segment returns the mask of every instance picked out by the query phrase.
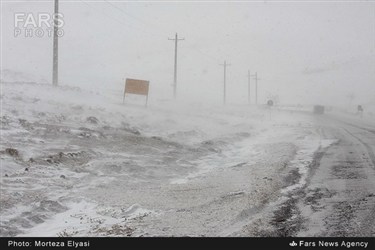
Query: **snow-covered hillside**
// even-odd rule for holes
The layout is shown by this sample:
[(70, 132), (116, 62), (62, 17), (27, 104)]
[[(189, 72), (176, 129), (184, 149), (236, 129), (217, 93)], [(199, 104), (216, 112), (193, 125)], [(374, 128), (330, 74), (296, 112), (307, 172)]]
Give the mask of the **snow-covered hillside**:
[(147, 107), (130, 103), (122, 104), (122, 92), (115, 95), (64, 86), (55, 87), (42, 83), (2, 83), (1, 108), (1, 226), (1, 236), (88, 236), (199, 235), (213, 236), (235, 234), (248, 220), (256, 218), (251, 216), (269, 201), (283, 202), (283, 196), (304, 183), (313, 154), (318, 148), (328, 146), (332, 141), (321, 139), (313, 125), (316, 118), (308, 113), (272, 110), (265, 107), (233, 106), (217, 106), (167, 101), (155, 101)]

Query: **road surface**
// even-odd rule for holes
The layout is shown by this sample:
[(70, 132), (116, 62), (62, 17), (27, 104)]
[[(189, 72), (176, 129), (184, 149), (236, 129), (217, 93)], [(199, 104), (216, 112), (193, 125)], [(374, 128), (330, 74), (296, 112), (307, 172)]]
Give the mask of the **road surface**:
[(239, 232), (232, 235), (269, 236), (343, 236), (367, 237), (375, 235), (375, 126), (364, 122), (360, 119), (343, 117), (327, 114), (320, 116), (316, 116), (316, 128), (322, 139), (332, 139), (337, 141), (328, 147), (317, 151), (314, 155), (314, 159), (310, 166), (306, 185), (289, 193), (284, 201), (273, 210), (270, 206), (270, 211), (263, 211), (258, 220), (260, 225), (248, 224)]
[(301, 199), (305, 206), (309, 207), (308, 211), (304, 211), (305, 218), (309, 218), (303, 225), (309, 230), (300, 232), (301, 235), (340, 236), (375, 236), (375, 128), (364, 123), (360, 120), (348, 119), (328, 115), (321, 117), (320, 122), (321, 122), (320, 129), (322, 137), (327, 138), (334, 138), (339, 140), (325, 151), (316, 154), (316, 159), (309, 183), (304, 191), (305, 195)]

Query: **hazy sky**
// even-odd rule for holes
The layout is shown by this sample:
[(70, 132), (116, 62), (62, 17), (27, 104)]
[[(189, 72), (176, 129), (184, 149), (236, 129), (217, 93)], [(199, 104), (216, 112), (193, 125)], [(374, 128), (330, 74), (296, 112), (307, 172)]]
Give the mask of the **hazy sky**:
[[(59, 39), (60, 72), (59, 77), (62, 84), (101, 89), (107, 88), (122, 93), (125, 77), (150, 80), (153, 98), (172, 98), (174, 43), (168, 40), (177, 32), (185, 40), (178, 43), (178, 97), (199, 100), (211, 100), (219, 103), (222, 99), (223, 83), (223, 67), (219, 65), (226, 61), (232, 65), (227, 68), (227, 102), (238, 103), (247, 103), (247, 71), (258, 72), (260, 102), (264, 103), (270, 96), (278, 95), (281, 103), (304, 103), (347, 104), (351, 93), (355, 95), (355, 102), (367, 103), (375, 101), (375, 1), (296, 2), (290, 1), (237, 2), (149, 1), (137, 2), (115, 1), (60, 1), (60, 11), (64, 16), (64, 36)], [(36, 37), (14, 36), (14, 13), (53, 13), (53, 1), (1, 1), (2, 53), (2, 68), (27, 73), (51, 81), (52, 61), (52, 39), (46, 35), (42, 38)], [(254, 81), (252, 80), (252, 99), (254, 100)]]

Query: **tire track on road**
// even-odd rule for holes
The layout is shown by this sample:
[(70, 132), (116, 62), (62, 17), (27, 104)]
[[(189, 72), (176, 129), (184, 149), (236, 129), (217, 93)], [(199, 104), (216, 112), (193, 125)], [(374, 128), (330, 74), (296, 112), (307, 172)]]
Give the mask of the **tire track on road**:
[[(349, 134), (360, 142), (366, 149), (368, 153), (368, 154), (370, 157), (374, 170), (375, 168), (375, 154), (371, 147), (361, 139), (357, 136), (355, 135), (347, 129), (345, 128), (341, 128), (344, 130)], [(358, 128), (360, 127), (354, 126)], [(365, 129), (364, 129), (364, 130), (368, 131)]]
[[(374, 235), (375, 231), (374, 227), (375, 215), (375, 208), (373, 203), (373, 208), (369, 210), (368, 214), (364, 216), (359, 225), (359, 234), (366, 234), (370, 233), (370, 235)], [(372, 161), (373, 169), (375, 169), (375, 156), (374, 152), (370, 146), (357, 136), (355, 135), (347, 129), (343, 128), (344, 131), (346, 132), (361, 143), (366, 149), (371, 160)], [(358, 201), (360, 202), (367, 202), (373, 198), (373, 196), (369, 196), (363, 198)], [(355, 126), (351, 125), (352, 126), (364, 130), (369, 131), (366, 129), (358, 127), (360, 126)], [(370, 195), (374, 195), (375, 194), (370, 194)], [(374, 192), (375, 193), (375, 189)]]

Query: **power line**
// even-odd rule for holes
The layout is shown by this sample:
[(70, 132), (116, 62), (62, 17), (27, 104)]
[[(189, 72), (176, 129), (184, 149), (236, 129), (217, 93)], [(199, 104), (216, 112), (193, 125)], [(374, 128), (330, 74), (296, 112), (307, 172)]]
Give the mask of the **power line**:
[[(143, 29), (150, 29), (150, 24), (148, 24), (142, 20), (128, 13), (121, 8), (107, 0), (102, 0), (106, 3), (112, 8), (120, 12), (128, 18), (131, 18), (142, 24), (143, 24)], [(183, 38), (179, 40), (177, 32), (174, 39), (167, 38), (170, 40), (176, 41), (175, 42), (174, 70), (174, 98), (176, 98), (177, 92), (177, 47), (178, 41), (186, 40)], [(250, 77), (255, 77), (255, 92), (255, 99), (256, 105), (258, 102), (258, 80), (260, 80), (255, 72), (255, 75), (250, 75), (250, 71), (248, 71), (248, 99), (249, 105), (251, 100), (250, 97)], [(223, 90), (224, 88), (223, 99), (223, 103), (226, 104), (226, 72), (227, 66), (231, 66), (224, 60), (224, 64), (219, 64), (224, 67), (224, 83)], [(212, 60), (218, 61), (219, 59), (195, 47), (186, 47), (189, 49), (193, 50), (206, 57)], [(112, 15), (108, 15), (100, 8), (102, 14), (111, 19), (119, 23), (123, 26), (127, 27), (131, 24), (122, 20), (116, 18)], [(151, 35), (160, 37), (160, 35), (153, 32), (145, 32)], [(95, 8), (90, 4), (82, 0), (79, 0), (83, 3), (87, 5), (91, 8)]]
[[(107, 15), (105, 12), (101, 11), (101, 15), (102, 14), (110, 19), (112, 19), (112, 21), (115, 21), (121, 24), (122, 25), (129, 25), (127, 24), (116, 18), (115, 18), (112, 16)], [(94, 5), (89, 4), (89, 3), (82, 0), (78, 0), (81, 2), (85, 4), (91, 8), (94, 9), (99, 10), (95, 7), (92, 6)]]
[(106, 0), (103, 1), (105, 2), (111, 6), (112, 7), (118, 10), (127, 16), (144, 24), (145, 25), (150, 25), (146, 23), (140, 19), (135, 17), (132, 15), (131, 15), (125, 11), (121, 8)]
[(198, 52), (198, 53), (203, 55), (212, 60), (216, 62), (220, 60), (219, 59), (212, 56), (207, 53), (200, 50), (194, 47), (187, 47), (187, 48), (195, 51)]
[[(152, 26), (156, 27), (153, 25), (149, 25), (151, 24), (147, 23), (140, 19), (128, 13), (121, 8), (106, 0), (103, 1), (113, 8), (119, 11), (123, 14), (139, 22), (144, 25), (143, 28), (144, 30), (147, 27)], [(151, 35), (156, 36), (160, 36), (160, 34), (157, 34), (152, 31), (153, 32), (146, 32), (149, 33)]]
[[(143, 28), (145, 31), (146, 27), (148, 29), (146, 33), (147, 33), (150, 35), (160, 37), (160, 34), (157, 34), (150, 29), (149, 27), (152, 26), (156, 28), (161, 31), (163, 30), (159, 28), (154, 25), (151, 25), (136, 17), (132, 15), (131, 15), (125, 11), (123, 9), (112, 3), (107, 0), (104, 0), (104, 2), (108, 4), (108, 6), (112, 7), (112, 8), (117, 10), (128, 17), (129, 17), (137, 21), (142, 24), (143, 24)], [(188, 47), (186, 48), (191, 49), (201, 54), (210, 59), (215, 61), (219, 61), (219, 59), (197, 48), (192, 47)], [(103, 14), (112, 19), (120, 23), (127, 25), (129, 25), (129, 23), (125, 23), (116, 18), (112, 17), (114, 16), (109, 16), (102, 12)], [(83, 0), (79, 0), (82, 2), (91, 7), (93, 7)]]

